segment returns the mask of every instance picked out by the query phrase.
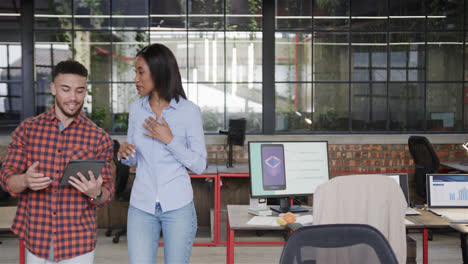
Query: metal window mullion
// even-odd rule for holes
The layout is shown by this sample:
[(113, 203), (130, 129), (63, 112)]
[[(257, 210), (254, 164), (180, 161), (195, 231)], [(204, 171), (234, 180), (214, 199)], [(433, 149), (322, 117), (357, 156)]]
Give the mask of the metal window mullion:
[(74, 2), (75, 1), (71, 0), (71, 15), (72, 23), (71, 34), (72, 52), (72, 59), (75, 60), (76, 53), (75, 52), (75, 46), (74, 42), (75, 34), (75, 27), (74, 10)]
[[(187, 21), (187, 5), (188, 0), (186, 1), (185, 2), (185, 23), (184, 27), (185, 31), (186, 52), (186, 73), (187, 77), (186, 88), (187, 93), (186, 94), (188, 100), (188, 96), (190, 93), (189, 87), (190, 79), (190, 71), (191, 63), (190, 65), (189, 42), (189, 33)], [(150, 30), (150, 28), (148, 28), (148, 33)], [(195, 103), (198, 104), (198, 101)], [(179, 67), (180, 69), (180, 65), (179, 63)]]
[(390, 57), (391, 53), (390, 46), (390, 1), (392, 0), (387, 0), (387, 14), (386, 35), (386, 42), (387, 44), (386, 48), (387, 56), (387, 67), (386, 74), (387, 72), (386, 85), (386, 103), (387, 101), (386, 110), (387, 114), (386, 119), (386, 131), (390, 130), (391, 117), (390, 110), (390, 92), (389, 88), (390, 76)]
[(315, 30), (314, 24), (315, 20), (314, 19), (314, 8), (315, 6), (312, 2), (312, 8), (311, 12), (312, 18), (311, 24), (312, 22), (311, 29), (311, 75), (312, 73), (311, 79), (312, 77), (311, 84), (311, 117), (310, 117), (312, 122), (310, 125), (310, 130), (311, 132), (315, 132), (314, 125), (314, 112), (313, 110), (315, 109), (314, 100), (315, 93), (314, 92), (315, 83), (314, 64), (314, 55), (315, 57), (314, 50), (314, 46), (315, 40), (314, 35), (315, 37), (314, 28)]
[(275, 65), (275, 1), (262, 1), (263, 18), (263, 28), (262, 33), (263, 37), (262, 62), (262, 76), (263, 80), (262, 95), (262, 120), (263, 134), (273, 134), (275, 131), (275, 83), (274, 79)]
[(21, 120), (31, 117), (35, 115), (35, 106), (36, 104), (35, 99), (34, 70), (34, 1), (29, 1), (23, 0), (21, 3), (21, 16), (22, 26), (21, 30), (22, 52), (22, 78), (23, 82), (22, 97), (22, 107)]
[[(113, 81), (114, 81), (113, 76), (113, 71), (114, 55), (113, 42), (113, 38), (112, 21), (110, 21), (109, 39), (110, 45), (110, 72), (109, 70), (110, 76), (110, 88), (109, 86), (110, 92), (110, 107), (109, 111), (111, 116), (110, 118), (111, 122), (111, 131), (114, 132), (113, 130), (115, 121), (115, 116), (113, 112), (113, 88), (114, 90)], [(110, 10), (109, 11), (110, 16), (110, 20), (112, 20), (112, 1), (110, 1), (109, 6)], [(148, 2), (148, 9), (149, 7), (149, 0)], [(134, 33), (138, 34), (138, 31)]]
[[(10, 65), (9, 60), (10, 62), (9, 45), (11, 44), (7, 44), (6, 46), (7, 56), (6, 60), (7, 64), (7, 80), (10, 80), (11, 76), (10, 69), (11, 68)], [(11, 83), (7, 83), (7, 94), (8, 94), (7, 98), (8, 106), (11, 111), (12, 108), (11, 91), (12, 90), (11, 87), (12, 84)]]
[(348, 132), (351, 133), (353, 132), (352, 125), (352, 97), (351, 86), (352, 78), (352, 66), (351, 62), (352, 48), (351, 43), (352, 45), (351, 24), (351, 0), (348, 0), (349, 11), (349, 15), (348, 22), (349, 20), (348, 27)]
[[(227, 52), (226, 25), (226, 9), (225, 0), (223, 3), (223, 18), (224, 23), (223, 27), (224, 31), (223, 33), (223, 37), (224, 61), (223, 65), (224, 75), (223, 87), (224, 89), (224, 128), (226, 129), (228, 125), (227, 114), (227, 81), (226, 83), (227, 69), (226, 63), (227, 57)], [(233, 86), (233, 84), (232, 79), (231, 81), (231, 90)], [(218, 80), (214, 80), (215, 82)], [(216, 47), (213, 48), (216, 49)]]
[(424, 26), (424, 52), (425, 56), (424, 65), (424, 73), (425, 71), (424, 78), (424, 82), (423, 86), (424, 90), (423, 97), (423, 132), (427, 132), (427, 113), (426, 115), (427, 107), (427, 76), (428, 72), (427, 69), (428, 63), (427, 42), (428, 35), (427, 32), (427, 25), (428, 21), (427, 16), (427, 0), (424, 6), (425, 21)]
[[(467, 12), (466, 11), (467, 5), (465, 0), (463, 4), (463, 10), (466, 12), (463, 12), (463, 23), (462, 27), (463, 49), (463, 55), (466, 56), (466, 51), (467, 53), (466, 46), (466, 16)], [(461, 94), (461, 98), (464, 98), (465, 91), (465, 74), (466, 66), (465, 59), (462, 59), (462, 75)], [(462, 126), (461, 131), (466, 131), (465, 120), (465, 106), (464, 99), (462, 99), (462, 110), (461, 114)]]

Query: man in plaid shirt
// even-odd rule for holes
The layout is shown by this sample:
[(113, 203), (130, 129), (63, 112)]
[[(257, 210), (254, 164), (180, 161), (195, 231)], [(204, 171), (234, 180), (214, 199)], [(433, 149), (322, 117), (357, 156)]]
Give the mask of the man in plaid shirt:
[[(12, 140), (8, 147), (8, 152), (2, 167), (0, 179), (0, 186), (14, 196), (19, 196), (17, 212), (11, 229), (26, 245), (27, 263), (93, 263), (97, 236), (96, 210), (110, 201), (114, 186), (111, 174), (111, 163), (113, 152), (112, 141), (108, 134), (93, 123), (81, 111), (87, 91), (87, 70), (82, 64), (72, 60), (60, 62), (55, 68), (53, 75), (54, 81), (51, 85), (51, 92), (55, 97), (55, 104), (47, 112), (23, 121), (12, 134)], [(69, 185), (58, 186), (69, 160), (89, 160), (91, 159), (106, 160), (105, 166), (100, 175), (95, 175), (89, 170), (90, 181), (79, 173), (69, 181)]]

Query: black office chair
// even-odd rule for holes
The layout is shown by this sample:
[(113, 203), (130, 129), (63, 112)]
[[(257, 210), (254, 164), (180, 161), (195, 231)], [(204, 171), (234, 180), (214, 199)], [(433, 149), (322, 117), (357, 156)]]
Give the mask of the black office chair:
[[(10, 197), (9, 193), (5, 191), (1, 188), (0, 189), (0, 202), (4, 202), (8, 201)], [(0, 170), (2, 166), (2, 165), (1, 161), (0, 164)]]
[(331, 224), (329, 225), (322, 225), (308, 226), (297, 229), (288, 240), (283, 249), (280, 261), (281, 264), (291, 264), (295, 263), (302, 264), (327, 263), (342, 263), (342, 259), (346, 259), (348, 263), (381, 263), (389, 264), (398, 263), (397, 259), (391, 247), (384, 236), (375, 228), (369, 225), (357, 224)]
[[(114, 199), (118, 201), (124, 202), (128, 202), (130, 198), (130, 190), (127, 186), (130, 171), (130, 167), (125, 165), (117, 159), (117, 154), (120, 147), (120, 143), (116, 140), (113, 140), (114, 147), (114, 151), (113, 160), (116, 167), (115, 190)], [(114, 234), (113, 242), (118, 243), (121, 235), (126, 235), (127, 229), (126, 224), (124, 225), (116, 226), (112, 227), (112, 226), (108, 228), (105, 234), (107, 236), (112, 236), (112, 230), (121, 229)]]
[(426, 137), (422, 136), (410, 136), (408, 140), (408, 144), (410, 153), (413, 158), (415, 165), (415, 175), (414, 184), (417, 194), (426, 200), (426, 174), (431, 173), (436, 173), (440, 165), (440, 161), (433, 148), (432, 145)]

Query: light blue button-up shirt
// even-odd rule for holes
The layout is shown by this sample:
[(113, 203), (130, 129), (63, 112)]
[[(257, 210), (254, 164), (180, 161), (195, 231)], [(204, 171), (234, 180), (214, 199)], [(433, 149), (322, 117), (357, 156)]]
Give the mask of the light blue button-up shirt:
[(156, 199), (160, 204), (163, 212), (177, 209), (183, 207), (193, 200), (193, 192), (189, 175), (186, 168), (199, 175), (206, 169), (206, 150), (200, 108), (193, 103), (181, 97), (177, 103), (175, 99), (171, 100), (169, 106), (162, 111), (162, 115), (169, 126), (174, 137), (168, 145), (142, 134), (150, 132), (143, 127), (144, 120), (150, 116), (157, 119), (149, 104), (149, 95), (132, 103), (130, 109), (127, 142), (131, 144), (136, 143), (136, 153), (126, 159), (122, 159), (123, 163), (130, 166), (137, 164), (136, 176), (132, 188), (130, 204), (135, 207), (151, 214), (155, 214)]

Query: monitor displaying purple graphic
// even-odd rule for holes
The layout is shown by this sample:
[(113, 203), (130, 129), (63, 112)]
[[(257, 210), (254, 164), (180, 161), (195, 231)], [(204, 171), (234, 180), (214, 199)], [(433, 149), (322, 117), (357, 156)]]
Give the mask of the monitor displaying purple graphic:
[(284, 150), (283, 145), (279, 144), (262, 144), (261, 146), (263, 186), (263, 190), (284, 190), (286, 187), (285, 171), (284, 156)]
[(249, 169), (251, 185), (251, 197), (255, 198), (274, 197), (280, 198), (280, 206), (271, 206), (270, 209), (280, 212), (298, 212), (306, 211), (308, 210), (296, 205), (290, 206), (290, 198), (296, 196), (304, 196), (313, 194), (317, 186), (329, 180), (328, 151), (328, 141), (280, 141), (273, 142), (257, 141), (249, 141)]
[(329, 180), (328, 151), (328, 141), (278, 141), (274, 142), (270, 141), (249, 141), (249, 168), (251, 184), (251, 197), (285, 197), (310, 195), (314, 193), (316, 186)]

